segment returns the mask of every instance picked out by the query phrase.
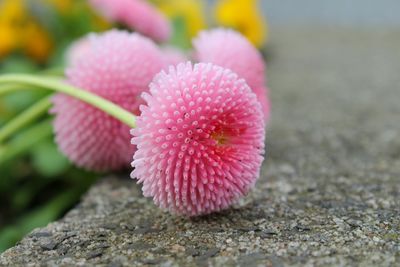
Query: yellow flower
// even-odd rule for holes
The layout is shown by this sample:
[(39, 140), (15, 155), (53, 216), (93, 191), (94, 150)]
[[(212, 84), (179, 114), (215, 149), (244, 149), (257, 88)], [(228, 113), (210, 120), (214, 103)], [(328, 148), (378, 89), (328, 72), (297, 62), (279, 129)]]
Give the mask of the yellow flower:
[(0, 57), (3, 57), (10, 53), (20, 50), (39, 62), (44, 62), (47, 58), (51, 51), (52, 45), (50, 38), (46, 31), (31, 17), (29, 15), (25, 7), (23, 0), (4, 0), (0, 2)]
[(52, 43), (50, 37), (47, 32), (42, 29), (38, 24), (31, 22), (26, 25), (24, 36), (22, 35), (23, 40), (21, 45), (23, 50), (26, 55), (34, 59), (39, 62), (43, 62), (47, 59), (52, 48)]
[(20, 17), (21, 13), (21, 1), (4, 1), (0, 3), (0, 41), (1, 39), (0, 46), (0, 57), (3, 57), (8, 54), (12, 52), (18, 45), (19, 41), (17, 36), (14, 31), (13, 18)]
[(183, 19), (187, 28), (187, 36), (192, 37), (196, 36), (198, 32), (206, 27), (206, 21), (205, 23), (203, 0), (156, 0), (152, 2), (154, 2), (165, 15), (172, 19), (179, 18)]
[(14, 34), (13, 30), (5, 23), (1, 23), (0, 21), (0, 58), (1, 58), (8, 54), (12, 52), (12, 51), (17, 45), (18, 41)]
[(262, 15), (259, 10), (258, 4), (258, 0), (219, 0), (215, 8), (215, 14), (216, 22), (220, 25), (233, 28), (237, 30), (247, 37), (255, 46), (260, 47), (266, 42), (267, 36), (268, 27)]

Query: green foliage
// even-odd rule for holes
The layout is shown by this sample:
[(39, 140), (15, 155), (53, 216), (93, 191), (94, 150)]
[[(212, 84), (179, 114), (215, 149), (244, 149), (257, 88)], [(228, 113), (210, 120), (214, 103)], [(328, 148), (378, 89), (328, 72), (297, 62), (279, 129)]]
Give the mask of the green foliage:
[(13, 73), (18, 73), (33, 72), (38, 71), (39, 67), (31, 61), (26, 59), (25, 57), (18, 55), (12, 55), (3, 60), (2, 63), (1, 69), (3, 73), (8, 73), (6, 72)]
[(176, 18), (172, 20), (174, 31), (170, 41), (173, 46), (184, 48), (186, 49), (190, 48), (191, 44), (189, 36), (187, 34), (187, 26), (183, 17), (176, 17)]
[[(44, 119), (24, 129), (5, 143), (0, 143), (0, 252), (13, 245), (25, 235), (35, 228), (44, 226), (60, 217), (70, 208), (78, 202), (82, 194), (95, 182), (97, 175), (78, 170), (59, 152), (53, 140), (52, 122), (47, 114)], [(66, 14), (57, 18), (58, 14), (49, 17), (58, 21), (51, 30), (58, 41), (52, 56), (48, 61), (48, 65), (39, 66), (30, 59), (17, 54), (11, 55), (0, 62), (0, 73), (36, 73), (43, 68), (53, 70), (45, 72), (50, 75), (63, 73), (64, 55), (66, 47), (76, 38), (94, 29), (89, 22), (89, 14), (78, 10), (71, 16)], [(28, 90), (8, 94), (0, 97), (0, 128), (36, 102), (49, 94), (43, 90)]]
[[(5, 142), (0, 142), (0, 252), (15, 244), (21, 237), (37, 227), (43, 226), (61, 216), (70, 208), (78, 202), (81, 196), (96, 180), (97, 175), (76, 169), (59, 151), (53, 140), (52, 120), (49, 115), (41, 116), (39, 120), (26, 126)], [(54, 45), (52, 52), (47, 61), (40, 64), (35, 63), (31, 58), (27, 57), (20, 51), (16, 50), (6, 57), (0, 59), (0, 73), (40, 73), (48, 75), (62, 76), (66, 50), (73, 41), (89, 32), (103, 30), (108, 26), (98, 18), (93, 15), (93, 11), (88, 6), (86, 0), (74, 0), (70, 10), (58, 10), (51, 6), (45, 1), (26, 1), (30, 15), (48, 32)], [(0, 96), (0, 129), (22, 112), (48, 95), (47, 90), (26, 90)]]
[(41, 175), (48, 178), (55, 177), (63, 173), (70, 167), (70, 163), (68, 161), (59, 151), (57, 147), (54, 143), (47, 139), (46, 139), (35, 146), (32, 150), (32, 157), (33, 161), (32, 163), (34, 167), (39, 173)]
[(53, 140), (52, 120), (48, 118), (25, 129), (12, 138), (6, 144), (0, 144), (0, 252), (9, 247), (34, 228), (46, 225), (47, 223), (56, 219), (77, 202), (81, 196), (96, 179), (97, 175), (75, 169), (58, 150)]

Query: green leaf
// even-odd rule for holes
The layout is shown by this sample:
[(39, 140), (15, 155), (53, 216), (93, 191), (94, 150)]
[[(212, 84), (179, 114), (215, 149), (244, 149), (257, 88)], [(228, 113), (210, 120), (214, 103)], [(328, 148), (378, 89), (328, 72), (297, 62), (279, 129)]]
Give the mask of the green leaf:
[(40, 141), (51, 137), (53, 131), (52, 127), (51, 120), (46, 120), (41, 122), (34, 125), (28, 129), (22, 132), (12, 139), (6, 144), (0, 146), (0, 167), (5, 164), (19, 156), (25, 155)]
[(21, 55), (12, 55), (8, 57), (2, 62), (1, 69), (2, 73), (21, 73), (34, 72), (38, 70), (38, 68), (32, 61)]
[(40, 174), (46, 177), (52, 177), (60, 175), (66, 171), (71, 166), (69, 162), (59, 151), (56, 145), (48, 140), (45, 140), (37, 145), (32, 152), (33, 167), (34, 166)]
[(42, 98), (43, 97), (48, 94), (48, 92), (39, 90), (27, 91), (23, 90), (25, 91), (14, 92), (3, 97), (2, 100), (6, 109), (17, 113), (23, 110), (27, 107), (31, 105)]

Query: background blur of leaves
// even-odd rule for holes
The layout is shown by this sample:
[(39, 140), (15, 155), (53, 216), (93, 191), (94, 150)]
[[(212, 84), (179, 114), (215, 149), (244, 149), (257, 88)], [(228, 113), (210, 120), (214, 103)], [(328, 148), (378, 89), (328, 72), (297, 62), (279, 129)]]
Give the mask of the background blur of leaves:
[[(13, 245), (24, 235), (36, 227), (42, 226), (56, 219), (78, 202), (81, 196), (96, 180), (97, 175), (74, 168), (63, 155), (61, 155), (53, 141), (51, 117), (46, 115), (37, 123), (27, 128), (0, 146), (0, 252)], [(95, 14), (85, 0), (0, 0), (0, 73), (16, 72), (35, 73), (46, 71), (49, 75), (60, 75), (63, 69), (65, 51), (73, 41), (89, 32), (106, 30), (113, 26)], [(265, 41), (266, 26), (262, 17), (258, 12), (256, 0), (220, 0), (211, 13), (207, 1), (191, 0), (149, 0), (168, 16), (174, 28), (171, 44), (186, 49), (190, 48), (190, 39), (207, 26), (222, 25), (234, 28), (242, 32), (259, 48)], [(0, 98), (0, 128), (18, 114), (49, 93), (37, 90), (14, 93)]]
[[(53, 141), (52, 129), (48, 116), (44, 116), (43, 121), (27, 128), (0, 147), (0, 252), (12, 245), (33, 228), (44, 225), (57, 218), (78, 201), (81, 196), (94, 181), (96, 176), (74, 168), (58, 150)], [(74, 40), (91, 31), (100, 31), (111, 27), (105, 21), (95, 15), (83, 0), (0, 0), (0, 73), (15, 72), (25, 72), (35, 73), (48, 68), (61, 70), (63, 66), (63, 57), (66, 47)], [(43, 97), (47, 92), (39, 91), (24, 91), (7, 95), (0, 99), (0, 126)]]

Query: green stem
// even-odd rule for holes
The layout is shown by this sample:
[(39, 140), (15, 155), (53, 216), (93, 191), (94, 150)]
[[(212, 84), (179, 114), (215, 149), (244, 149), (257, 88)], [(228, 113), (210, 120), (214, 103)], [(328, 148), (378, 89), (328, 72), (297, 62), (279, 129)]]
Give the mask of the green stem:
[[(119, 120), (134, 129), (135, 125), (136, 117), (131, 113), (122, 108), (117, 105), (94, 94), (89, 92), (66, 84), (62, 82), (57, 79), (48, 77), (37, 77), (32, 75), (18, 74), (6, 74), (0, 76), (0, 85), (9, 84), (16, 84), (36, 87), (39, 87), (55, 91), (69, 95), (83, 101), (96, 107)], [(16, 90), (20, 90), (23, 88), (13, 88)], [(1, 89), (0, 92), (1, 95)]]
[(45, 97), (34, 105), (29, 108), (15, 118), (10, 122), (6, 124), (3, 128), (0, 129), (0, 143), (4, 142), (6, 139), (23, 127), (27, 125), (42, 115), (47, 112), (51, 105), (51, 100), (50, 102), (51, 97)]

